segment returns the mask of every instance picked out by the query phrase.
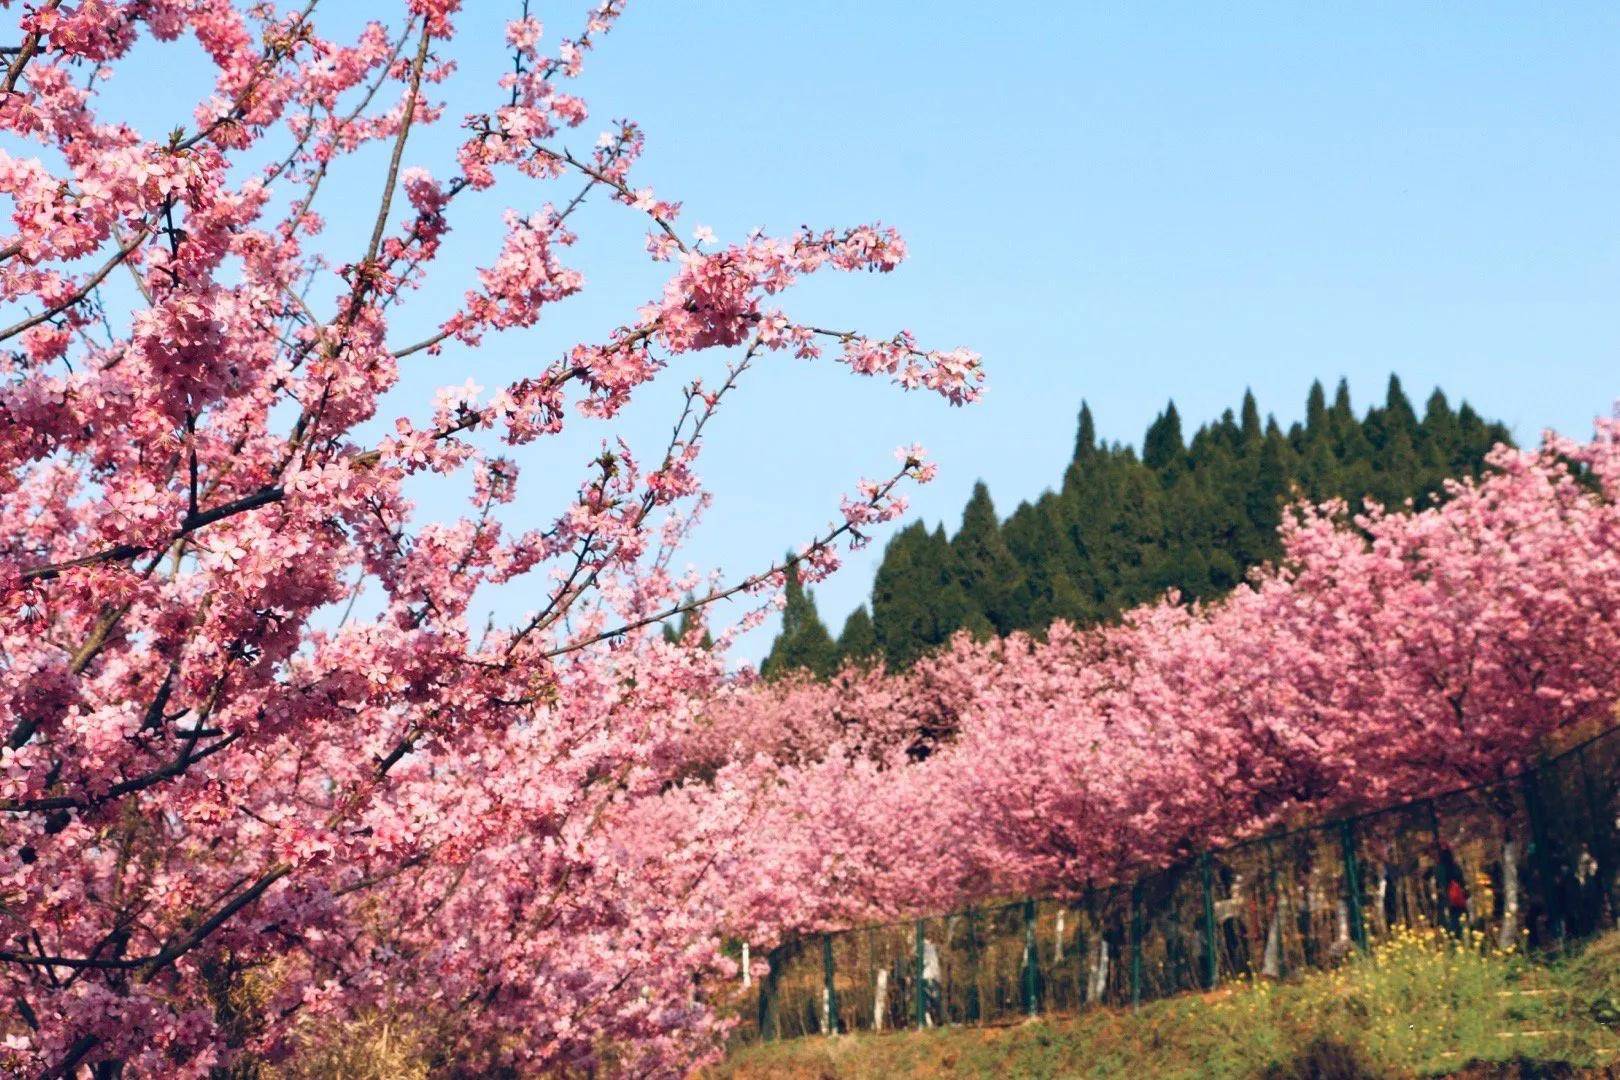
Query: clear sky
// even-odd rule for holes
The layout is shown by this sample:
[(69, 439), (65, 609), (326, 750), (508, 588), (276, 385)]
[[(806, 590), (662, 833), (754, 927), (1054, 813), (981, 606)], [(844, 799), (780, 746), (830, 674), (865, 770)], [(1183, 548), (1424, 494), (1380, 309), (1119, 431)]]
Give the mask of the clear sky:
[[(978, 1), (633, 2), (594, 56), (580, 88), (594, 108), (581, 147), (615, 116), (636, 118), (649, 133), (641, 180), (684, 202), (683, 229), (707, 223), (726, 241), (759, 224), (776, 231), (881, 218), (905, 232), (913, 259), (893, 276), (820, 283), (790, 300), (794, 314), (886, 334), (904, 325), (929, 344), (983, 352), (992, 386), (982, 403), (962, 410), (855, 378), (836, 365), (773, 360), (716, 421), (701, 471), (717, 498), (690, 558), (743, 573), (823, 527), (856, 477), (888, 471), (893, 446), (920, 440), (941, 464), (939, 480), (913, 494), (914, 512), (952, 528), (974, 480), (985, 479), (1003, 515), (1060, 477), (1081, 398), (1089, 399), (1104, 438), (1134, 441), (1171, 396), (1190, 428), (1236, 404), (1246, 386), (1285, 423), (1299, 417), (1310, 381), (1349, 378), (1359, 408), (1380, 395), (1392, 370), (1419, 402), (1437, 382), (1529, 441), (1545, 426), (1580, 434), (1620, 396), (1620, 212), (1620, 8), (1612, 4), (985, 4)], [(541, 327), (479, 351), (421, 359), (400, 390), (400, 410), (469, 375), (487, 387), (538, 365), (581, 336), (598, 337), (656, 289), (658, 270), (637, 257), (641, 223), (601, 206), (581, 222), (589, 295)], [(466, 0), (460, 73), (441, 90), (453, 112), (485, 107), (503, 58), (497, 36), (516, 3)], [(521, 457), (536, 521), (576, 481), (600, 431), (586, 430)], [(163, 53), (170, 86), (124, 102), (143, 123), (188, 112), (204, 69), (182, 49)], [(881, 540), (817, 592), (832, 632), (868, 591)], [(508, 194), (457, 220), (452, 258), (487, 259)], [(326, 207), (335, 234), (366, 228), (377, 179), (355, 174)], [(628, 418), (647, 451), (669, 422), (678, 375)], [(450, 175), (443, 153), (458, 133), (448, 124), (406, 155)], [(550, 39), (579, 25), (574, 4), (536, 3)], [(424, 489), (424, 512), (460, 513), (461, 504)], [(343, 20), (369, 16), (373, 5), (328, 2)], [(742, 656), (757, 659), (769, 644), (770, 630), (747, 639)], [(416, 305), (424, 327), (437, 315), (430, 297)]]

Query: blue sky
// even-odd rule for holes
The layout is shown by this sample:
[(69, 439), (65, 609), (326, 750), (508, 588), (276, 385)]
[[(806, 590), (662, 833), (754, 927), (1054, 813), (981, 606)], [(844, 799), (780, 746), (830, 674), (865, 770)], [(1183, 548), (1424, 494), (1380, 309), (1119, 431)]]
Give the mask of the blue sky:
[[(683, 229), (707, 223), (726, 241), (759, 224), (773, 230), (881, 219), (905, 232), (913, 257), (896, 275), (816, 282), (787, 305), (808, 319), (887, 334), (903, 325), (936, 346), (969, 345), (985, 355), (992, 389), (966, 410), (854, 378), (837, 365), (772, 360), (715, 423), (701, 471), (717, 498), (689, 558), (742, 574), (824, 526), (856, 476), (882, 474), (896, 445), (920, 440), (941, 464), (940, 479), (912, 495), (915, 514), (953, 526), (974, 480), (986, 480), (1003, 514), (1057, 480), (1070, 449), (1077, 405), (1089, 398), (1103, 437), (1134, 441), (1171, 396), (1191, 426), (1235, 405), (1246, 386), (1285, 423), (1299, 416), (1309, 382), (1348, 377), (1359, 406), (1380, 395), (1392, 370), (1419, 400), (1437, 383), (1530, 440), (1545, 426), (1580, 434), (1620, 396), (1620, 212), (1619, 8), (1612, 5), (1023, 4), (690, 1), (634, 4), (592, 58), (580, 89), (594, 107), (581, 147), (614, 116), (634, 117), (649, 133), (641, 180), (684, 202)], [(600, 336), (656, 290), (659, 271), (638, 257), (641, 223), (604, 205), (583, 216), (588, 295), (534, 331), (495, 340), (488, 349), (420, 359), (395, 395), (402, 412), (468, 375), (487, 387), (538, 366), (575, 339)], [(497, 36), (515, 3), (466, 0), (459, 74), (441, 90), (453, 112), (483, 107), (502, 58)], [(165, 85), (120, 100), (142, 126), (185, 118), (206, 74), (192, 46), (143, 47), (141, 65), (164, 64)], [(527, 499), (518, 511), (542, 520), (574, 482), (603, 431), (587, 429), (522, 455)], [(517, 190), (459, 208), (448, 258), (478, 263), (499, 243), (498, 210), (572, 193)], [(336, 178), (326, 207), (335, 241), (367, 228), (377, 176), (358, 171)], [(881, 541), (817, 591), (832, 631), (867, 592)], [(630, 412), (626, 424), (650, 452), (677, 402), (678, 375)], [(406, 156), (448, 177), (455, 127), (441, 124)], [(576, 6), (541, 2), (549, 39), (578, 25)], [(461, 513), (461, 501), (425, 487), (423, 514)], [(430, 294), (413, 308), (423, 328), (442, 315)], [(342, 22), (369, 16), (371, 5), (333, 5)], [(771, 633), (747, 638), (741, 655), (757, 659)]]

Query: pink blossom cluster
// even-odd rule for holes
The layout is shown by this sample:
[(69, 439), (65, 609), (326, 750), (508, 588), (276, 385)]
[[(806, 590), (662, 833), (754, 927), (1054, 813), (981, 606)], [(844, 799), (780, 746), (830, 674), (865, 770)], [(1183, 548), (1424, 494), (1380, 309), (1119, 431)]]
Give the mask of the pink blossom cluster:
[[(419, 134), (444, 120), (451, 37), (486, 7), (432, 0), (387, 5), (348, 41), (322, 35), (319, 7), (219, 0), (50, 0), (15, 6), (0, 66), (0, 191), (8, 208), (0, 252), (0, 647), (0, 1073), (197, 1077), (341, 1035), (344, 1020), (376, 1007), (445, 1018), (446, 1050), (470, 1069), (680, 1074), (714, 1048), (723, 1029), (710, 1006), (725, 919), (709, 880), (746, 801), (676, 837), (645, 809), (693, 776), (704, 705), (727, 690), (719, 652), (661, 642), (656, 626), (730, 596), (758, 598), (784, 575), (782, 564), (730, 582), (675, 570), (674, 555), (709, 500), (697, 471), (705, 428), (760, 353), (866, 337), (794, 323), (779, 307), (791, 285), (820, 270), (891, 270), (905, 254), (897, 234), (873, 225), (694, 250), (673, 234), (679, 207), (634, 176), (645, 138), (635, 123), (618, 121), (593, 149), (568, 146), (589, 114), (571, 81), (621, 13), (622, 0), (595, 2), (578, 33), (550, 47), (537, 19), (513, 21), (487, 108), (463, 118), (459, 146), (435, 163)], [(390, 397), (406, 368), (534, 324), (586, 286), (567, 260), (578, 207), (595, 200), (637, 215), (665, 286), (611, 332), (500, 382), (483, 371), (427, 404)], [(574, 414), (609, 420), (677, 358), (728, 349), (721, 383), (688, 382), (668, 446), (646, 449), (611, 429), (569, 498), (524, 532), (502, 520), (521, 483), (518, 462), (491, 451), (557, 434)], [(213, 86), (175, 126), (143, 133), (102, 106), (160, 77), (165, 47), (191, 39), (214, 66)], [(501, 246), (460, 279), (441, 254), (466, 192), (498, 188), (515, 201)], [(858, 531), (899, 512), (895, 484), (929, 475), (917, 454), (801, 550), (807, 573), (826, 573)], [(981, 379), (976, 356), (923, 351), (906, 336), (879, 369), (961, 403)], [(469, 484), (472, 509), (460, 519), (422, 522), (404, 491), (424, 471)], [(474, 601), (500, 593), (528, 612), (505, 624), (478, 617)], [(359, 243), (329, 239), (323, 212), (333, 206), (364, 225)], [(438, 328), (422, 341), (400, 340), (404, 322)]]
[(753, 791), (753, 819), (716, 873), (733, 931), (761, 948), (789, 934), (942, 910), (1009, 895), (1084, 893), (1281, 825), (1317, 820), (1503, 778), (1530, 763), (1559, 732), (1611, 725), (1620, 696), (1620, 420), (1605, 421), (1585, 445), (1550, 436), (1538, 451), (1495, 450), (1485, 479), (1453, 484), (1436, 508), (1348, 517), (1343, 506), (1300, 507), (1284, 527), (1285, 557), (1224, 600), (1196, 607), (1170, 596), (1103, 627), (1082, 630), (1057, 622), (1044, 634), (978, 642), (965, 635), (903, 673), (850, 667), (826, 683), (803, 677), (735, 689), (714, 698), (696, 759), (710, 761), (715, 780), (672, 793), (666, 820), (706, 820), (732, 811), (738, 789)]

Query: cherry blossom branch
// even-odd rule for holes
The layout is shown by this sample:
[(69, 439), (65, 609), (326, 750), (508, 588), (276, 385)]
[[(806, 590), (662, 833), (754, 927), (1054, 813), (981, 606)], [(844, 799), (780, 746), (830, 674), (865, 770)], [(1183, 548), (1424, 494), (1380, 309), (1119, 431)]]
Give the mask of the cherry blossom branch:
[(189, 932), (167, 945), (141, 965), (141, 979), (148, 982), (181, 957), (195, 948), (226, 923), (240, 910), (256, 901), (270, 887), (290, 874), (293, 868), (285, 864), (278, 864), (265, 871), (252, 885), (223, 905)]
[(82, 302), (115, 268), (121, 264), (152, 236), (157, 223), (157, 216), (146, 221), (128, 243), (122, 246), (78, 288), (61, 300), (48, 306), (45, 310), (35, 315), (27, 317), (0, 331), (0, 341), (4, 341), (51, 319)]
[(26, 36), (21, 46), (16, 48), (16, 57), (8, 67), (4, 89), (6, 94), (15, 93), (17, 85), (28, 63), (38, 50), (43, 34), (39, 27), (43, 15), (53, 12), (60, 6), (61, 0), (47, 0), (36, 15), (36, 28)]
[[(232, 732), (192, 753), (185, 752), (162, 767), (137, 777), (112, 785), (105, 794), (97, 796), (58, 796), (29, 799), (0, 799), (0, 812), (17, 813), (35, 813), (66, 810), (90, 810), (182, 775), (192, 766), (230, 746), (240, 738), (240, 732)], [(188, 742), (194, 745), (195, 737)]]
[(31, 568), (22, 572), (21, 579), (25, 581), (50, 580), (67, 570), (131, 559), (148, 552), (166, 550), (175, 542), (207, 526), (245, 512), (280, 501), (286, 496), (281, 486), (270, 486), (199, 513), (188, 513), (177, 530), (160, 543), (140, 544), (121, 543), (91, 554), (64, 561)]
[[(694, 402), (703, 397), (704, 408), (695, 421), (691, 436), (685, 441), (687, 445), (695, 445), (724, 397), (734, 390), (740, 377), (751, 365), (761, 345), (757, 336), (745, 352), (741, 361), (729, 368), (726, 380), (712, 395), (701, 395), (696, 383), (686, 391), (681, 412), (673, 428), (662, 462), (655, 475), (665, 472), (672, 466), (687, 420), (692, 416)], [(594, 531), (581, 541), (578, 556), (570, 573), (554, 592), (549, 604), (517, 633), (507, 650), (509, 656), (530, 633), (542, 632), (567, 614), (573, 604), (593, 586), (607, 564), (610, 553), (605, 553), (577, 588), (573, 586), (585, 562)], [(637, 530), (643, 525), (659, 501), (656, 490), (649, 487), (631, 524)]]
[[(832, 549), (838, 539), (849, 534), (859, 535), (857, 520), (847, 520), (814, 540), (804, 552), (772, 564), (768, 569), (749, 576), (728, 587), (713, 589), (702, 596), (672, 606), (653, 615), (637, 619), (542, 653), (543, 658), (551, 658), (570, 653), (682, 615), (743, 592), (754, 591), (806, 561), (814, 562), (817, 556)], [(874, 509), (882, 508), (890, 492), (903, 480), (916, 474), (921, 462), (909, 458), (905, 465), (889, 479), (874, 488), (874, 493), (860, 505)]]
[(413, 122), (419, 97), (423, 69), (427, 58), (431, 37), (429, 29), (424, 27), (412, 65), (406, 103), (389, 162), (379, 209), (374, 224), (364, 263), (369, 265), (375, 261), (381, 245), (397, 183), (404, 150)]

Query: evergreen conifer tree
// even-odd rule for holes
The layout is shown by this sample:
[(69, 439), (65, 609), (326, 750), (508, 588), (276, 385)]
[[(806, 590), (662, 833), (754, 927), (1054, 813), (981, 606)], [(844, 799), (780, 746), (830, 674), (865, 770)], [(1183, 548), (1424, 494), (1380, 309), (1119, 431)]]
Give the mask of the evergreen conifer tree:
[(1143, 442), (1142, 461), (1148, 468), (1156, 471), (1169, 469), (1178, 464), (1185, 451), (1185, 446), (1179, 414), (1172, 400), (1165, 410), (1148, 429)]
[[(682, 612), (678, 625), (665, 622), (662, 629), (662, 634), (665, 641), (674, 644), (686, 642), (696, 626), (703, 626), (703, 630), (698, 642), (703, 649), (712, 649), (714, 645), (713, 637), (701, 620), (699, 609), (692, 607)], [(691, 603), (693, 598), (689, 595), (683, 599), (683, 603)]]
[(1088, 404), (1082, 401), (1078, 422), (1075, 449), (1073, 457), (1076, 462), (1088, 458), (1097, 452), (1095, 428), (1093, 417)]
[(767, 678), (775, 678), (797, 669), (807, 669), (817, 675), (826, 676), (836, 670), (838, 659), (837, 648), (818, 614), (812, 594), (804, 588), (800, 576), (791, 566), (787, 572), (781, 632), (761, 666), (761, 674)]
[(846, 619), (837, 641), (837, 648), (841, 660), (845, 662), (866, 663), (878, 656), (879, 650), (873, 622), (865, 606), (861, 604)]
[(827, 650), (851, 659), (873, 653), (902, 668), (963, 629), (978, 635), (1024, 630), (1040, 635), (1057, 618), (1084, 625), (1109, 619), (1172, 588), (1189, 598), (1214, 598), (1239, 583), (1250, 568), (1280, 553), (1276, 532), (1283, 505), (1292, 498), (1345, 499), (1354, 507), (1370, 497), (1390, 505), (1440, 494), (1446, 478), (1478, 473), (1491, 446), (1509, 440), (1505, 426), (1484, 421), (1466, 402), (1454, 411), (1443, 393), (1436, 389), (1419, 420), (1398, 378), (1391, 378), (1382, 404), (1357, 419), (1347, 382), (1340, 380), (1330, 404), (1320, 381), (1311, 384), (1303, 418), (1286, 433), (1262, 414), (1252, 394), (1186, 439), (1173, 401), (1148, 428), (1139, 458), (1132, 448), (1099, 442), (1089, 405), (1080, 406), (1074, 450), (1059, 487), (1019, 506), (1005, 523), (998, 521), (987, 487), (976, 485), (955, 538), (917, 522), (897, 532), (885, 552), (873, 585), (870, 616), (864, 608), (852, 613), (836, 646), (828, 642), (807, 593), (789, 604), (802, 613), (772, 651), (772, 670), (788, 662), (821, 670)]
[(965, 596), (970, 612), (979, 614), (989, 626), (999, 633), (1007, 633), (1016, 626), (1017, 618), (1011, 602), (1019, 587), (1023, 570), (1006, 545), (987, 486), (982, 481), (977, 483), (964, 512), (961, 527), (952, 542), (955, 576)]

